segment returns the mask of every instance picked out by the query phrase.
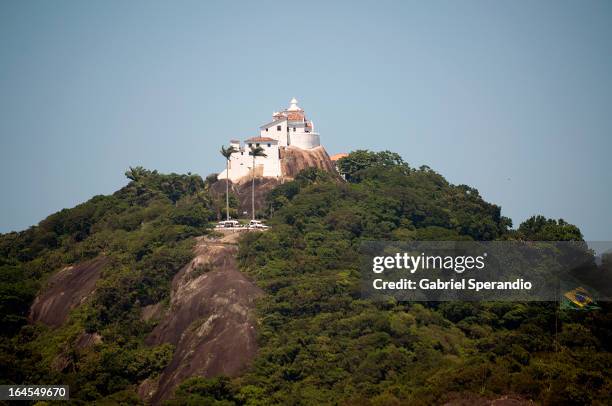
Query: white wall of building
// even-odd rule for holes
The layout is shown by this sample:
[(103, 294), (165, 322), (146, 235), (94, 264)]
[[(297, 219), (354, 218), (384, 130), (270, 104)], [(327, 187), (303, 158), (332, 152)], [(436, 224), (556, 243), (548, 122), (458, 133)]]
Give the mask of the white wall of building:
[[(229, 180), (236, 181), (246, 176), (252, 176), (251, 169), (253, 165), (253, 158), (249, 153), (250, 149), (249, 144), (262, 147), (267, 157), (256, 157), (255, 160), (256, 175), (266, 177), (277, 177), (281, 176), (281, 166), (279, 156), (279, 148), (278, 143), (274, 141), (270, 142), (250, 142), (246, 141), (244, 146), (240, 151), (235, 153), (230, 157), (229, 172)], [(218, 175), (218, 179), (225, 179), (228, 177), (225, 169)], [(264, 169), (260, 173), (260, 168)]]
[(283, 121), (275, 123), (271, 123), (264, 127), (260, 128), (260, 137), (269, 137), (278, 140), (280, 146), (287, 146), (287, 120), (283, 120)]
[(245, 154), (247, 154), (251, 160), (250, 166), (252, 166), (252, 156), (248, 155), (248, 151), (250, 150), (250, 145), (262, 147), (267, 157), (256, 157), (255, 161), (255, 165), (263, 165), (263, 177), (277, 177), (281, 176), (281, 169), (279, 156), (279, 147), (278, 142), (269, 142), (263, 141), (261, 142), (246, 142), (245, 147)]
[(310, 133), (301, 132), (297, 131), (296, 132), (290, 131), (290, 145), (296, 147), (303, 149), (311, 149), (320, 146), (320, 138), (319, 134), (310, 132)]
[[(229, 179), (234, 181), (246, 176), (250, 173), (251, 158), (246, 151), (242, 150), (235, 153), (230, 157), (229, 169)], [(218, 175), (218, 179), (225, 179), (228, 177), (225, 169)]]
[[(229, 143), (240, 151), (230, 156), (229, 180), (236, 181), (250, 175), (253, 161), (249, 154), (250, 144), (261, 146), (268, 157), (256, 157), (255, 164), (255, 176), (274, 177), (282, 176), (279, 148), (289, 146), (305, 149), (311, 149), (320, 146), (320, 135), (315, 132), (311, 121), (306, 127), (306, 119), (302, 109), (297, 106), (297, 100), (293, 99), (289, 108), (273, 115), (273, 121), (260, 127), (260, 138), (272, 138), (272, 141), (267, 141), (252, 139), (246, 140), (241, 148), (239, 141)], [(224, 170), (218, 176), (219, 180), (228, 178), (228, 171)]]

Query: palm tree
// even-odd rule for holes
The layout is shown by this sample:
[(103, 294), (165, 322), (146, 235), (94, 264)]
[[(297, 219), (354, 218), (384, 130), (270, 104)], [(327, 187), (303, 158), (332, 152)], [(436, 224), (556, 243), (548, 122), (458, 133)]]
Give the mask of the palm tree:
[(128, 171), (125, 172), (125, 176), (129, 179), (133, 181), (137, 182), (151, 174), (152, 173), (141, 166), (132, 167), (130, 166)]
[(255, 220), (254, 196), (254, 192), (255, 184), (254, 186), (255, 172), (255, 158), (259, 156), (260, 157), (266, 157), (268, 156), (264, 153), (264, 149), (260, 146), (253, 147), (251, 144), (249, 155), (253, 156), (252, 175), (252, 219)]
[(226, 220), (230, 221), (229, 220), (229, 164), (231, 156), (234, 153), (239, 151), (233, 146), (226, 148), (222, 145), (220, 152), (225, 157), (226, 161)]

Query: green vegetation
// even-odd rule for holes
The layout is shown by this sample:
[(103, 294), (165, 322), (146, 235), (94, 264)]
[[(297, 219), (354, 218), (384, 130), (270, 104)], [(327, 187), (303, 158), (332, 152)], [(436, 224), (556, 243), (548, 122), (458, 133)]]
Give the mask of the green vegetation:
[[(190, 378), (179, 387), (170, 405), (211, 405), (326, 404), (361, 405), (437, 404), (446, 400), (514, 394), (544, 404), (607, 404), (612, 396), (612, 312), (607, 302), (592, 312), (563, 311), (554, 303), (405, 303), (364, 300), (360, 296), (358, 247), (363, 240), (582, 240), (580, 229), (563, 221), (534, 216), (514, 230), (498, 206), (485, 202), (474, 188), (451, 184), (428, 167), (414, 169), (392, 152), (356, 151), (338, 163), (348, 182), (312, 168), (272, 190), (268, 196), (269, 232), (247, 234), (240, 243), (239, 260), (242, 268), (267, 294), (258, 304), (260, 350), (251, 369), (239, 378)], [(135, 167), (126, 173), (131, 183), (111, 196), (98, 196), (77, 207), (54, 214), (27, 231), (0, 236), (0, 305), (3, 329), (0, 344), (0, 364), (13, 366), (2, 370), (1, 383), (66, 383), (77, 389), (71, 396), (84, 401), (103, 400), (107, 403), (136, 403), (135, 386), (147, 377), (155, 377), (171, 358), (171, 346), (148, 347), (142, 343), (153, 325), (140, 319), (141, 307), (168, 299), (171, 278), (189, 258), (193, 237), (208, 232), (208, 223), (220, 217), (226, 205), (225, 197), (213, 199), (207, 189), (216, 178), (203, 179), (192, 175), (163, 175)], [(36, 293), (48, 275), (62, 267), (101, 255), (111, 257), (93, 297), (71, 313), (68, 323), (55, 330), (26, 323), (26, 313)], [(102, 343), (81, 349), (73, 344), (84, 331), (101, 334)], [(604, 265), (612, 270), (612, 260), (604, 258)], [(208, 272), (204, 264), (198, 273)]]
[(427, 167), (412, 169), (395, 154), (359, 151), (340, 161), (339, 165), (351, 182), (340, 184), (313, 170), (291, 183), (284, 184), (269, 194), (274, 213), (268, 233), (249, 235), (241, 244), (240, 258), (243, 267), (268, 293), (259, 306), (261, 349), (252, 370), (217, 398), (200, 380), (182, 387), (181, 396), (185, 402), (195, 395), (246, 404), (315, 404), (324, 403), (362, 405), (431, 404), (471, 394), (493, 397), (511, 393), (546, 404), (608, 403), (612, 386), (610, 343), (612, 324), (609, 305), (594, 313), (559, 312), (556, 303), (420, 303), (375, 302), (360, 299), (357, 247), (363, 239), (459, 240), (526, 239), (566, 240), (582, 239), (579, 229), (565, 222), (533, 217), (514, 231), (509, 220), (501, 216), (499, 207), (484, 202), (475, 189), (462, 185), (454, 186)]
[[(97, 196), (73, 209), (63, 210), (45, 219), (37, 226), (22, 232), (2, 235), (0, 239), (0, 305), (3, 329), (0, 339), (0, 362), (3, 366), (0, 377), (1, 383), (63, 383), (72, 386), (71, 398), (93, 401), (115, 393), (113, 400), (132, 397), (135, 383), (159, 373), (172, 357), (172, 348), (168, 345), (150, 347), (143, 345), (143, 339), (153, 326), (140, 319), (141, 307), (168, 299), (170, 282), (175, 273), (191, 259), (192, 237), (208, 233), (210, 221), (215, 219), (219, 210), (208, 193), (208, 184), (196, 175), (164, 175), (138, 167), (129, 169), (126, 175), (132, 182), (111, 196)], [(26, 316), (35, 294), (50, 274), (62, 268), (101, 255), (110, 258), (110, 263), (104, 269), (94, 294), (87, 303), (72, 312), (67, 323), (59, 329), (52, 330), (41, 325), (26, 325)], [(80, 348), (76, 343), (83, 332), (100, 334), (102, 341), (99, 345)]]

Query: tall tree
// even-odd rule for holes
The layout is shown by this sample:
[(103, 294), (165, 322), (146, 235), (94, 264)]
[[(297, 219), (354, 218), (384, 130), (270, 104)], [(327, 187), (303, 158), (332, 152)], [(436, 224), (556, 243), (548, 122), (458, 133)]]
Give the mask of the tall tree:
[(583, 241), (583, 235), (578, 227), (569, 223), (562, 219), (556, 220), (547, 218), (541, 215), (537, 215), (530, 218), (521, 223), (518, 229), (518, 233), (520, 237), (526, 240), (539, 241)]
[(375, 152), (367, 150), (358, 150), (352, 152), (347, 156), (340, 159), (337, 163), (338, 168), (340, 173), (344, 175), (347, 180), (351, 182), (358, 182), (358, 172), (371, 167), (397, 167), (402, 168), (406, 172), (410, 169), (409, 165), (403, 160), (399, 154), (389, 151), (385, 151)]
[(239, 151), (233, 146), (226, 148), (222, 145), (220, 152), (225, 157), (226, 161), (226, 220), (229, 220), (229, 164), (231, 156), (234, 153)]
[(264, 149), (262, 147), (258, 146), (254, 147), (252, 145), (249, 154), (253, 157), (252, 172), (252, 217), (253, 221), (255, 219), (254, 196), (255, 182), (254, 184), (255, 176), (255, 158), (258, 157), (266, 157), (268, 156), (264, 153)]

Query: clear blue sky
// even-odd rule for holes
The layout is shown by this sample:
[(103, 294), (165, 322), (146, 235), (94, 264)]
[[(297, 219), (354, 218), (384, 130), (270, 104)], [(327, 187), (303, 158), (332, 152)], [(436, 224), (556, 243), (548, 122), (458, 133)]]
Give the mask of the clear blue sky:
[(0, 1), (0, 166), (2, 194), (0, 201), (0, 232), (24, 229), (59, 209), (71, 207), (97, 194), (109, 194), (127, 183), (123, 173), (131, 164), (166, 172), (210, 174), (224, 168), (218, 149), (227, 139), (252, 137), (273, 111), (287, 106), (290, 97), (297, 97), (320, 131), (323, 144), (330, 153), (362, 148), (398, 151), (412, 166), (428, 165), (453, 182), (475, 186), (488, 201), (501, 205), (503, 214), (512, 218), (515, 226), (535, 213), (576, 223), (590, 240), (612, 240), (612, 3), (608, 1), (356, 2), (258, 2), (20, 1)]

